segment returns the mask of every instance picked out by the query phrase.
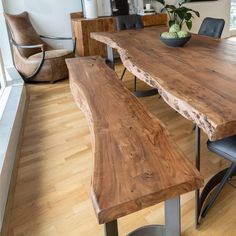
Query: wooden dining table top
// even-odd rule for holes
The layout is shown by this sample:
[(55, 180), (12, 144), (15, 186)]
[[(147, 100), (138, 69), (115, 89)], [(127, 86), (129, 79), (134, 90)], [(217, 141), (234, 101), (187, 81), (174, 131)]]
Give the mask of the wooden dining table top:
[(104, 43), (113, 48), (117, 49), (124, 66), (132, 73), (147, 84), (158, 89), (159, 93), (165, 101), (169, 105), (183, 116), (195, 123), (207, 134), (209, 139), (213, 141), (234, 135), (236, 134), (236, 43), (228, 40), (210, 38), (210, 37), (192, 34), (190, 41), (184, 47), (174, 48), (168, 47), (160, 41), (160, 36), (161, 32), (166, 31), (166, 27), (149, 27), (139, 30), (126, 30), (118, 32), (97, 32), (91, 34), (91, 38)]

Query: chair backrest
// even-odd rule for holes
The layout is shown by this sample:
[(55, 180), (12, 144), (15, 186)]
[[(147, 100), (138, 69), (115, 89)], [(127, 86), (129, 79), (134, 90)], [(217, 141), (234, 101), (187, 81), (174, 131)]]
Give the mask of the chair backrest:
[[(120, 15), (128, 15), (129, 13), (129, 5), (128, 0), (116, 0), (115, 3), (116, 12), (115, 10), (113, 13), (113, 14), (117, 16)], [(114, 2), (113, 0), (112, 2)]]
[(117, 31), (125, 30), (130, 29), (139, 29), (143, 28), (143, 24), (140, 16), (135, 14), (131, 15), (124, 15), (116, 16), (116, 21)]
[[(4, 14), (7, 24), (8, 27), (10, 31), (12, 39), (18, 44), (21, 45), (31, 45), (44, 44), (46, 50), (48, 46), (39, 36), (33, 27), (31, 23), (27, 12), (23, 12), (23, 13), (17, 15), (13, 15), (5, 13)], [(28, 57), (32, 55), (41, 52), (40, 48), (25, 49), (19, 48), (19, 50), (22, 56), (27, 57)]]
[(224, 19), (220, 19), (214, 18), (206, 17), (203, 21), (200, 27), (198, 34), (203, 35), (209, 36), (211, 37), (220, 38), (223, 30), (224, 28), (225, 23)]

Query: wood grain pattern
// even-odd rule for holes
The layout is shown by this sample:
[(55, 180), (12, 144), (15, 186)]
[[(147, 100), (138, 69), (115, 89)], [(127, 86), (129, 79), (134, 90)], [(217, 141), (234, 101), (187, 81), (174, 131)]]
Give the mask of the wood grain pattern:
[(182, 48), (169, 48), (160, 42), (160, 33), (166, 30), (165, 28), (157, 27), (151, 27), (137, 31), (129, 31), (113, 33), (93, 33), (92, 38), (109, 45), (118, 50), (125, 67), (139, 78), (151, 86), (158, 88), (160, 94), (165, 101), (173, 108), (186, 118), (194, 122), (207, 133), (210, 140), (215, 140), (236, 134), (236, 66), (235, 68), (236, 43), (225, 40), (220, 40), (198, 35), (193, 35), (189, 43)]
[(85, 113), (91, 130), (92, 144), (94, 156), (94, 169), (92, 181), (91, 196), (93, 204), (99, 223), (105, 223), (139, 210), (144, 208), (193, 190), (202, 186), (203, 180), (199, 173), (190, 163), (169, 136), (164, 127), (157, 118), (147, 111), (139, 101), (122, 85), (114, 71), (107, 67), (102, 59), (88, 58), (67, 60), (70, 76), (70, 85), (72, 93), (77, 104)]
[(83, 12), (72, 12), (74, 13), (70, 13), (70, 18), (73, 19), (80, 18), (84, 17)]
[[(93, 153), (91, 148), (90, 133), (87, 121), (83, 113), (75, 104), (69, 88), (68, 79), (52, 84), (27, 84), (26, 88), (29, 96), (29, 107), (25, 121), (25, 131), (23, 136), (19, 164), (15, 171), (17, 178), (14, 190), (9, 192), (9, 196), (14, 202), (6, 214), (10, 217), (8, 222), (4, 222), (2, 236), (90, 236), (104, 236), (104, 226), (98, 224), (89, 195), (91, 176), (93, 169)], [(181, 196), (181, 216), (182, 236), (236, 236), (236, 190), (228, 183), (214, 206), (196, 231), (194, 223), (194, 192), (190, 192)], [(192, 123), (177, 113), (161, 99), (156, 96), (138, 99), (165, 124), (177, 144), (187, 157), (194, 165), (195, 133), (191, 131)], [(163, 203), (160, 203), (119, 219), (119, 234), (123, 236), (144, 224), (164, 224), (164, 214)], [(212, 175), (229, 166), (229, 162), (208, 151), (206, 146), (207, 136), (202, 132), (201, 139), (201, 149), (202, 159), (201, 172), (207, 182)], [(123, 80), (124, 84), (131, 90), (133, 86), (133, 75), (127, 71)], [(116, 66), (116, 71), (120, 77), (124, 67), (117, 61)], [(147, 85), (138, 79), (139, 88), (146, 89)], [(235, 180), (231, 183), (235, 185)]]
[(160, 13), (162, 14), (149, 15), (141, 16), (144, 27), (147, 27), (161, 25), (165, 25), (166, 27), (167, 23), (167, 14), (164, 14)]
[[(73, 36), (77, 38), (76, 53), (80, 56), (90, 56), (95, 55), (106, 56), (106, 49), (105, 45), (91, 38), (90, 37), (90, 33), (95, 32), (112, 32), (116, 31), (116, 26), (115, 17), (101, 17), (94, 19), (90, 19), (82, 18), (80, 13), (72, 13), (71, 18), (72, 30)], [(167, 25), (167, 14), (158, 14), (156, 15), (142, 16), (142, 20), (145, 27), (156, 25)]]
[(71, 22), (72, 22), (72, 30), (73, 36), (77, 38), (76, 53), (80, 56), (98, 55), (105, 56), (106, 54), (106, 49), (105, 45), (91, 38), (90, 37), (90, 33), (93, 32), (114, 32), (115, 30), (115, 18), (113, 17), (106, 17), (102, 18), (93, 19), (77, 18), (73, 18)]

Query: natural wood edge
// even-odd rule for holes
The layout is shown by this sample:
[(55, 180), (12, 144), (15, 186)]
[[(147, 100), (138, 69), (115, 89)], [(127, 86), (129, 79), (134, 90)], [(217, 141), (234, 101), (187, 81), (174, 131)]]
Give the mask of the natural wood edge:
[[(94, 140), (93, 121), (92, 113), (91, 112), (87, 107), (84, 102), (85, 100), (86, 102), (86, 98), (83, 91), (77, 84), (73, 84), (74, 85), (73, 87), (71, 82), (69, 84), (71, 92), (74, 96), (73, 95), (76, 104), (83, 112), (86, 117), (90, 131), (91, 138), (92, 144), (92, 148), (94, 148)], [(66, 61), (67, 65), (74, 60), (77, 60), (75, 59), (66, 59)], [(69, 78), (71, 78), (70, 73), (70, 69), (69, 72)], [(93, 58), (95, 57), (90, 57)]]
[[(109, 34), (107, 37), (106, 33), (91, 33), (91, 38), (99, 41), (104, 43), (117, 50), (119, 54), (123, 64), (127, 69), (127, 70), (133, 74), (138, 78), (146, 83), (150, 86), (158, 89), (159, 93), (165, 102), (174, 109), (187, 119), (193, 122), (203, 130), (208, 135), (209, 139), (213, 141), (222, 138), (222, 133), (220, 130), (224, 128), (218, 126), (207, 118), (205, 115), (200, 113), (186, 101), (183, 100), (183, 98), (179, 98), (178, 94), (174, 91), (168, 92), (170, 89), (166, 86), (164, 81), (160, 78), (157, 78), (158, 75), (153, 75), (143, 70), (142, 66), (137, 67), (132, 61), (132, 57), (130, 57), (126, 50), (122, 48), (119, 44), (111, 39)], [(156, 77), (156, 79), (152, 79)], [(225, 131), (225, 126), (224, 129)]]
[[(117, 206), (109, 208), (104, 209), (102, 210), (98, 208), (98, 206), (96, 194), (91, 187), (90, 196), (92, 200), (94, 211), (95, 209), (97, 219), (99, 224), (104, 224), (133, 213), (154, 205), (156, 205), (163, 202), (168, 199), (165, 197), (167, 193), (172, 192), (172, 197), (168, 198), (171, 199), (186, 193), (184, 189), (184, 185), (187, 183), (183, 183), (183, 188), (181, 185), (175, 186), (171, 188), (166, 189), (166, 191), (161, 193), (155, 193), (151, 195), (141, 197), (136, 199), (135, 204), (132, 200), (128, 202), (124, 202), (119, 205), (120, 210), (126, 208), (123, 206), (129, 205), (129, 209), (127, 213), (127, 211), (123, 211), (121, 210), (118, 217), (111, 217), (114, 210), (115, 208), (117, 211)], [(189, 183), (189, 186), (194, 186), (192, 185), (198, 186), (199, 190), (202, 186), (203, 188), (204, 183), (203, 179), (195, 178), (194, 177), (192, 183)], [(191, 187), (193, 188), (187, 192), (190, 192), (196, 190), (196, 187)], [(159, 201), (153, 200), (154, 199), (159, 199)], [(174, 191), (177, 189), (178, 187), (178, 191)], [(182, 191), (179, 190), (182, 189)]]

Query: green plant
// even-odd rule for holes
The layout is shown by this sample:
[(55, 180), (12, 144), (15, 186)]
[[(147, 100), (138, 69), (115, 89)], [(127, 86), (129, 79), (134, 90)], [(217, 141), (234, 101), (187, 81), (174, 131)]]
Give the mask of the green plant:
[(169, 27), (170, 27), (174, 24), (178, 24), (180, 27), (181, 30), (184, 23), (190, 31), (192, 27), (192, 18), (194, 18), (194, 15), (198, 17), (200, 16), (200, 14), (199, 12), (189, 8), (188, 8), (182, 5), (190, 1), (188, 0), (184, 0), (183, 2), (179, 3), (178, 2), (178, 6), (166, 4), (165, 0), (154, 0), (162, 4), (165, 7), (161, 10), (162, 12), (166, 11), (169, 17)]

